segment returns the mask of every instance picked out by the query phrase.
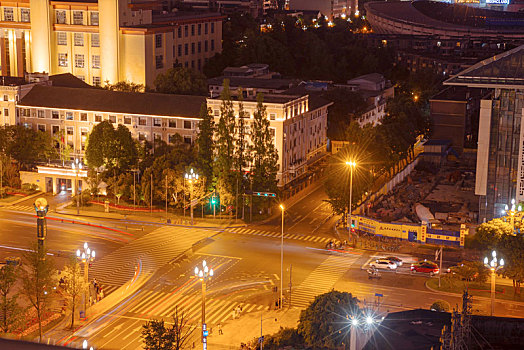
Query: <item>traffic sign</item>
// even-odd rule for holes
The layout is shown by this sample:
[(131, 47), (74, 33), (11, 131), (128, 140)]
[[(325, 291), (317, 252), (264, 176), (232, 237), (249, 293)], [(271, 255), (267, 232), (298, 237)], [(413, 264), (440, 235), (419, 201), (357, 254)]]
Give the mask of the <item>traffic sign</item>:
[(258, 343), (262, 343), (264, 340), (264, 336), (262, 336), (258, 338)]
[(378, 297), (383, 297), (383, 294), (377, 293), (375, 293), (375, 296)]
[(208, 331), (206, 330), (203, 331), (203, 336), (206, 337), (208, 336)]

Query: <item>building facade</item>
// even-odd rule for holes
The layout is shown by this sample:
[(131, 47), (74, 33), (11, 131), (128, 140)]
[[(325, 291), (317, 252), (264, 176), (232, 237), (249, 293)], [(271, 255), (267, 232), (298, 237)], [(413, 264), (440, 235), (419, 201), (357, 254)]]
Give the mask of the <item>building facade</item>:
[(201, 70), (206, 60), (221, 50), (222, 28), (222, 16), (217, 13), (162, 13), (159, 1), (149, 1), (135, 3), (130, 0), (92, 0), (72, 1), (50, 0), (14, 0), (0, 4), (1, 37), (0, 44), (0, 61), (2, 75), (23, 77), (25, 72), (45, 72), (51, 74), (71, 73), (90, 84), (97, 85), (127, 80), (136, 83), (152, 86), (156, 76), (177, 64)]
[(480, 62), (444, 82), (444, 84), (449, 85), (488, 89), (492, 91), (490, 95), (480, 101), (480, 112), (478, 132), (478, 141), (475, 194), (479, 196), (479, 221), (489, 220), (493, 218), (502, 216), (506, 207), (514, 199), (518, 203), (524, 200), (524, 129), (521, 124), (524, 111), (524, 45)]
[[(269, 94), (264, 96), (264, 104), (270, 124), (270, 128), (278, 155), (278, 167), (277, 178), (279, 187), (289, 186), (296, 180), (307, 174), (309, 166), (325, 155), (327, 138), (327, 110), (331, 103), (320, 99), (310, 100), (308, 95), (295, 95)], [(243, 107), (249, 118), (246, 122), (246, 133), (250, 142), (249, 134), (253, 123), (253, 115), (257, 105), (256, 98), (248, 97), (243, 102)], [(222, 101), (218, 98), (207, 98), (207, 105), (212, 111), (217, 124), (220, 117), (220, 106)], [(234, 101), (235, 113), (238, 113), (238, 101)]]

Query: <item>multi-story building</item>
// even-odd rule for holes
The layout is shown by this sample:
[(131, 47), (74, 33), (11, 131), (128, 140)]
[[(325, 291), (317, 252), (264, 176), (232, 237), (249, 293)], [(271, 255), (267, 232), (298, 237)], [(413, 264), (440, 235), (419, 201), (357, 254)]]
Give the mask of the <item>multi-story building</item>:
[(327, 17), (331, 20), (337, 17), (343, 17), (348, 16), (352, 13), (358, 13), (358, 0), (289, 0), (289, 10), (315, 10), (320, 11), (323, 15)]
[[(301, 95), (267, 94), (264, 97), (264, 104), (270, 124), (271, 133), (274, 137), (275, 147), (278, 154), (278, 169), (277, 176), (279, 188), (292, 185), (296, 181), (307, 175), (309, 167), (325, 155), (327, 138), (327, 110), (331, 103), (315, 96)], [(256, 108), (257, 102), (255, 96), (248, 96), (243, 102), (244, 109), (249, 116), (246, 122), (246, 131), (248, 135), (251, 129), (253, 114)], [(212, 110), (216, 123), (219, 119), (221, 100), (217, 98), (207, 98), (207, 106)], [(234, 112), (238, 113), (238, 101), (234, 101)]]
[(17, 123), (45, 132), (49, 133), (53, 136), (63, 132), (65, 142), (73, 148), (75, 156), (82, 157), (85, 150), (87, 137), (93, 126), (107, 119), (116, 126), (120, 124), (128, 127), (134, 137), (142, 141), (146, 140), (153, 143), (159, 139), (169, 143), (176, 134), (181, 135), (186, 143), (192, 143), (196, 136), (199, 111), (202, 104), (206, 101), (205, 97), (148, 93), (138, 93), (120, 92), (91, 88), (74, 88), (36, 85), (17, 103)]
[(506, 205), (511, 205), (511, 200), (515, 199), (517, 203), (524, 201), (524, 127), (522, 127), (522, 119), (524, 112), (524, 45), (480, 62), (445, 81), (446, 85), (488, 89), (493, 92), (488, 97), (481, 99), (479, 123), (475, 194), (479, 196), (479, 222), (503, 215)]
[(51, 0), (16, 0), (0, 4), (1, 35), (0, 46), (1, 75), (23, 77), (25, 72), (45, 72), (51, 74), (70, 73), (93, 85), (100, 85), (107, 81), (111, 83), (124, 80), (152, 86), (156, 76), (177, 64), (201, 70), (206, 60), (221, 51), (222, 27), (222, 16), (217, 13), (207, 13), (163, 12), (161, 2), (154, 0), (135, 2), (131, 0), (87, 0), (73, 1)]

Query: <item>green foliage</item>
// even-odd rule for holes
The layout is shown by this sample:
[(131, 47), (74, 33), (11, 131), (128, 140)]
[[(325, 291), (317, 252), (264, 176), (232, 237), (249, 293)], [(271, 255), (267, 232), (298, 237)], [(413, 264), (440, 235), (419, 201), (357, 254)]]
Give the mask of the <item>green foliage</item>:
[(13, 293), (13, 288), (17, 280), (17, 276), (20, 268), (12, 265), (6, 265), (0, 268), (0, 330), (4, 333), (9, 333), (16, 329), (21, 324), (24, 317), (25, 311), (18, 303), (18, 293)]
[(303, 338), (296, 328), (281, 328), (277, 333), (272, 335), (268, 335), (264, 337), (263, 350), (273, 350), (282, 349), (287, 347), (296, 348), (304, 348), (304, 340)]
[(497, 247), (502, 237), (513, 234), (513, 229), (510, 224), (500, 219), (494, 219), (482, 224), (476, 228), (475, 240), (479, 243), (480, 246), (489, 249)]
[(300, 316), (298, 328), (298, 333), (304, 338), (306, 345), (315, 348), (334, 349), (349, 344), (349, 320), (351, 316), (359, 313), (359, 309), (357, 303), (357, 298), (353, 297), (351, 293), (335, 291), (332, 291), (321, 295), (318, 295), (308, 308), (302, 311)]
[(215, 126), (214, 120), (211, 109), (206, 107), (206, 103), (202, 103), (199, 116), (201, 120), (198, 125), (199, 131), (195, 142), (197, 150), (196, 161), (204, 176), (206, 177), (207, 181), (206, 187), (210, 188), (212, 184), (213, 172), (213, 163), (214, 157), (213, 152), (215, 147), (213, 137)]
[(64, 287), (63, 289), (68, 300), (69, 306), (71, 310), (71, 329), (74, 329), (75, 311), (76, 306), (79, 304), (81, 294), (85, 292), (88, 287), (86, 282), (82, 273), (82, 269), (78, 260), (76, 257), (71, 257), (68, 262), (65, 266), (63, 271), (62, 276), (64, 280)]
[(333, 89), (322, 94), (322, 97), (334, 103), (328, 108), (328, 136), (330, 139), (341, 140), (345, 139), (345, 131), (351, 119), (351, 114), (358, 116), (363, 111), (366, 106), (366, 102), (358, 93), (350, 91), (346, 89)]
[(489, 276), (489, 271), (484, 265), (482, 261), (463, 261), (455, 267), (453, 267), (451, 272), (453, 277), (460, 279), (467, 282), (477, 282), (482, 283), (486, 281)]
[(430, 306), (430, 310), (433, 310), (439, 312), (449, 312), (451, 309), (450, 305), (447, 301), (441, 300), (437, 300)]
[(181, 65), (168, 70), (164, 73), (159, 74), (155, 79), (154, 83), (157, 92), (169, 94), (197, 95), (201, 95), (205, 96), (207, 93), (207, 81), (205, 76), (201, 73), (192, 69), (182, 67)]
[(152, 320), (145, 323), (142, 327), (142, 338), (144, 345), (144, 349), (149, 350), (180, 350), (186, 348), (189, 340), (195, 328), (193, 326), (189, 325), (186, 317), (183, 312), (178, 313), (178, 308), (175, 308), (175, 313), (173, 316), (173, 324), (169, 327), (166, 326), (163, 320)]
[(25, 264), (21, 272), (22, 284), (22, 293), (30, 303), (31, 307), (35, 309), (37, 319), (39, 326), (39, 332), (40, 342), (42, 339), (42, 321), (50, 305), (52, 298), (53, 287), (55, 286), (55, 275), (56, 271), (53, 263), (47, 255), (47, 250), (39, 248), (35, 242), (31, 247), (24, 255)]
[(109, 81), (105, 81), (104, 89), (108, 90), (126, 92), (144, 92), (145, 90), (145, 86), (141, 84), (136, 84), (132, 82), (126, 81), (121, 81), (114, 84), (110, 84)]

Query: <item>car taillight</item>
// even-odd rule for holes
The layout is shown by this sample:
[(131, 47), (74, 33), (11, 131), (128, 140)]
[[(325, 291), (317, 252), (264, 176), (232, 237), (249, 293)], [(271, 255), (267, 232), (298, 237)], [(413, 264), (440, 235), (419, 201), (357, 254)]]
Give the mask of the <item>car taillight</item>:
[(435, 273), (438, 273), (439, 271), (438, 267), (436, 270), (435, 268)]

